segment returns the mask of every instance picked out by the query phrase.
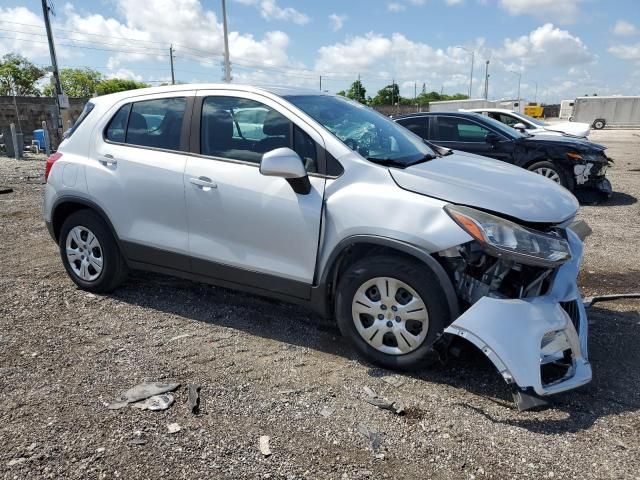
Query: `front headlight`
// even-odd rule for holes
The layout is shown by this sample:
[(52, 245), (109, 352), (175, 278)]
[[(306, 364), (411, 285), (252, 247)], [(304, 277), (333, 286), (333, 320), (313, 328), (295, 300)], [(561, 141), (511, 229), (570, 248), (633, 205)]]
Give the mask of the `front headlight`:
[(554, 266), (567, 262), (571, 257), (569, 246), (566, 240), (555, 235), (534, 231), (502, 218), (472, 208), (449, 204), (444, 207), (446, 211), (453, 220), (483, 246), (490, 253), (496, 256), (511, 258), (523, 264), (546, 266)]

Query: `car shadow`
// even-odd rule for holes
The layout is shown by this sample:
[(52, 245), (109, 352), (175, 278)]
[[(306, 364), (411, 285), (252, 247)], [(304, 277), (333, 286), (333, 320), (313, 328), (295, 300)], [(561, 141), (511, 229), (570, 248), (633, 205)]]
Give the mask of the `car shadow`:
[[(117, 300), (206, 323), (238, 330), (253, 335), (358, 360), (369, 367), (368, 374), (373, 377), (400, 374), (373, 366), (357, 356), (335, 326), (323, 326), (319, 317), (307, 309), (286, 303), (208, 285), (156, 274), (134, 274), (124, 287), (110, 295)], [(637, 312), (620, 312), (594, 307), (589, 310), (590, 322), (590, 358), (594, 372), (593, 381), (582, 388), (550, 397), (550, 408), (564, 413), (561, 419), (549, 418), (548, 412), (531, 412), (495, 414), (495, 409), (486, 407), (486, 402), (457, 404), (496, 423), (519, 427), (538, 433), (549, 435), (566, 432), (577, 432), (589, 428), (600, 418), (640, 409), (640, 392), (636, 387), (640, 382), (640, 317)], [(442, 364), (437, 364), (415, 373), (399, 373), (423, 383), (427, 389), (430, 383), (444, 384), (467, 391), (509, 410), (515, 410), (510, 391), (494, 367), (478, 349), (461, 340), (456, 340), (450, 350), (459, 353)]]
[(579, 201), (581, 205), (592, 206), (612, 207), (619, 206), (628, 206), (637, 203), (637, 198), (629, 194), (621, 192), (614, 192), (608, 198), (601, 193), (594, 190), (585, 190), (576, 192), (576, 197)]

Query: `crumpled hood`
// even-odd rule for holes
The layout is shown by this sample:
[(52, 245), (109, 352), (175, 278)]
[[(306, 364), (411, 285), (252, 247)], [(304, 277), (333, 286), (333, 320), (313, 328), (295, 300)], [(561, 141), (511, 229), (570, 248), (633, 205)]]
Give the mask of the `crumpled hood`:
[(457, 151), (449, 155), (403, 169), (389, 168), (391, 176), (402, 189), (433, 197), (456, 204), (479, 208), (533, 223), (560, 223), (575, 215), (578, 209), (578, 202), (569, 191), (550, 180), (542, 176), (504, 162)]
[(547, 130), (553, 131), (564, 132), (568, 134), (577, 136), (582, 137), (586, 137), (590, 132), (590, 126), (588, 123), (574, 122), (560, 122), (544, 127)]

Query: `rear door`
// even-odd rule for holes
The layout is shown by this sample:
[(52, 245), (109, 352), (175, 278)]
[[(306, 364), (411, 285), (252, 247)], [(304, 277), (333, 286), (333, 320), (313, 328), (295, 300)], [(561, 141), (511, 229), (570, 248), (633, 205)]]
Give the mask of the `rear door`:
[(90, 158), (91, 165), (87, 169), (87, 183), (91, 195), (97, 199), (113, 224), (127, 255), (131, 260), (188, 270), (188, 232), (183, 180), (188, 144), (188, 120), (194, 92), (190, 91), (134, 98), (122, 101), (114, 107), (96, 127)]
[[(512, 162), (513, 142), (502, 135), (479, 123), (466, 118), (450, 116), (437, 116), (432, 118), (432, 127), (430, 131), (431, 136), (430, 140), (434, 143), (449, 148), (506, 161)], [(493, 141), (488, 139), (493, 136)]]
[[(198, 92), (194, 108), (192, 134), (194, 142), (185, 170), (185, 185), (189, 231), (189, 247), (193, 272), (233, 283), (308, 299), (314, 275), (320, 230), (325, 179), (322, 173), (324, 145), (321, 135), (290, 111), (272, 99), (258, 94), (222, 90)], [(301, 156), (310, 175), (311, 191), (306, 195), (297, 194), (284, 178), (263, 176), (258, 168), (263, 154), (279, 147), (291, 147)]]

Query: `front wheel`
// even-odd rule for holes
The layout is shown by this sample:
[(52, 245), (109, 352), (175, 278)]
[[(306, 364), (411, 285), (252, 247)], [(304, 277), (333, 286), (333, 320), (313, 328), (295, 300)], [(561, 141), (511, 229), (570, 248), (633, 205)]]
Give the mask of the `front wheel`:
[(445, 328), (449, 314), (444, 292), (435, 275), (418, 262), (397, 256), (377, 256), (360, 260), (350, 267), (342, 277), (338, 286), (336, 311), (338, 325), (343, 335), (350, 340), (354, 347), (370, 361), (385, 368), (406, 370), (418, 368), (432, 359), (433, 344)]
[(73, 281), (81, 288), (88, 291), (101, 293), (111, 291), (121, 284), (126, 277), (127, 267), (120, 253), (115, 240), (104, 220), (94, 212), (89, 210), (80, 210), (70, 215), (64, 222), (60, 231), (59, 242), (60, 252), (65, 269)]
[(541, 161), (533, 164), (528, 167), (528, 170), (541, 175), (557, 183), (570, 190), (572, 190), (573, 184), (562, 169), (558, 168), (553, 162), (547, 161)]

